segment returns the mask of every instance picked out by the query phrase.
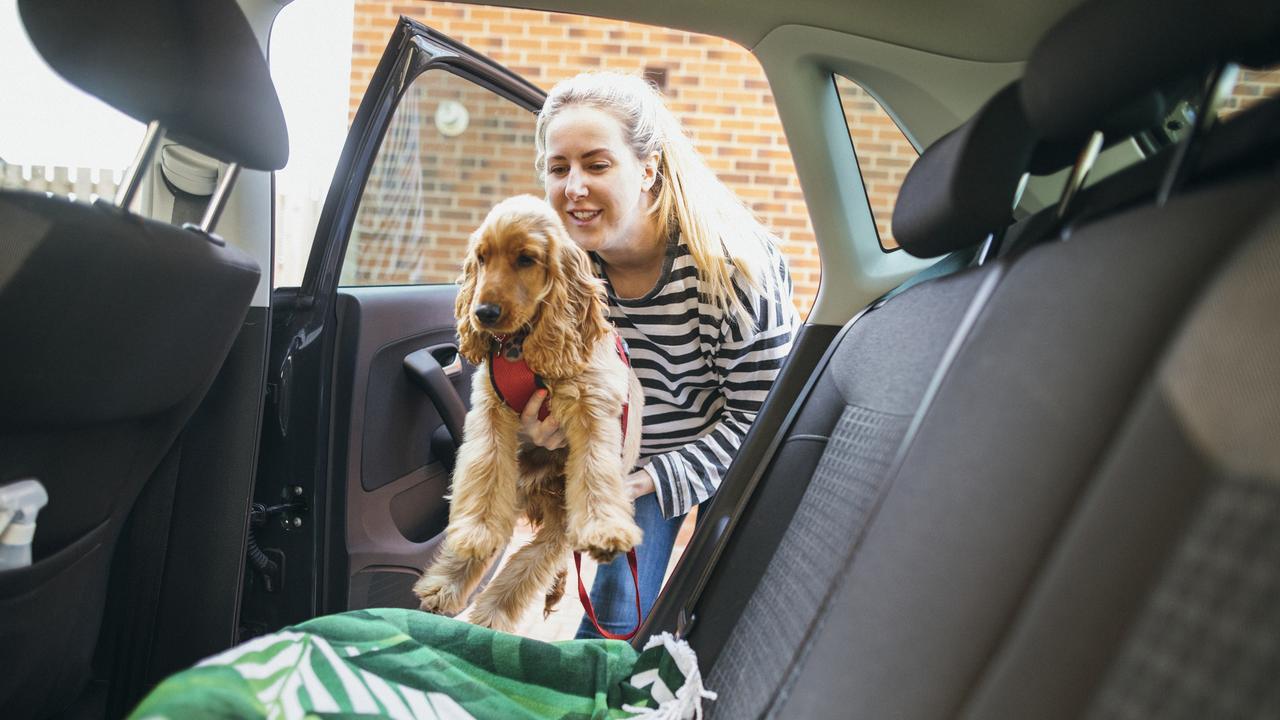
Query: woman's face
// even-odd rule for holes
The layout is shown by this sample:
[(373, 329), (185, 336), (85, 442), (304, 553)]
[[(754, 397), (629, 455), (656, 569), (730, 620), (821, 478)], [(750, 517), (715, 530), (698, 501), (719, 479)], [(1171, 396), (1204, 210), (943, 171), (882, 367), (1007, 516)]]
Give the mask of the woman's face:
[(656, 177), (656, 157), (641, 161), (636, 158), (626, 140), (621, 123), (610, 114), (592, 107), (575, 106), (564, 110), (546, 127), (547, 154), (545, 184), (548, 201), (561, 217), (573, 239), (586, 250), (600, 252), (642, 249), (655, 242), (655, 226), (648, 213), (652, 200), (648, 194)]

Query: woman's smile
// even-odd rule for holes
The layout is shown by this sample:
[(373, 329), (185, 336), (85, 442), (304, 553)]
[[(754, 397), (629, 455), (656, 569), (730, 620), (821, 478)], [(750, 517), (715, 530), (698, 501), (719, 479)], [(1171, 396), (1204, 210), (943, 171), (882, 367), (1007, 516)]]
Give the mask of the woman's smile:
[(572, 224), (579, 226), (584, 226), (588, 225), (602, 214), (602, 210), (585, 210), (571, 209), (567, 211)]

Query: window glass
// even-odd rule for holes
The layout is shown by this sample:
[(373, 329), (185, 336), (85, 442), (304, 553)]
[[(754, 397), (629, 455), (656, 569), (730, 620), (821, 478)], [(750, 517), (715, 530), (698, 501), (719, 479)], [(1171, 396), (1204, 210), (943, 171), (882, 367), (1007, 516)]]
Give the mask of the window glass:
[(429, 70), (418, 77), (401, 99), (372, 168), (357, 213), (342, 270), (342, 285), (387, 285), (453, 283), (459, 274), (467, 240), (495, 202), (520, 193), (543, 194), (533, 165), (536, 115), (493, 93), (444, 70)]
[(858, 164), (875, 222), (881, 247), (886, 251), (895, 249), (899, 246), (892, 236), (891, 218), (898, 194), (907, 172), (918, 156), (918, 152), (879, 103), (856, 83), (837, 75), (835, 81)]
[(23, 28), (14, 0), (0, 0), (0, 79), (0, 98), (4, 99), (0, 120), (0, 187), (50, 193), (88, 203), (99, 197), (113, 198), (119, 180), (139, 149), (145, 126), (66, 82), (45, 63), (31, 44)]

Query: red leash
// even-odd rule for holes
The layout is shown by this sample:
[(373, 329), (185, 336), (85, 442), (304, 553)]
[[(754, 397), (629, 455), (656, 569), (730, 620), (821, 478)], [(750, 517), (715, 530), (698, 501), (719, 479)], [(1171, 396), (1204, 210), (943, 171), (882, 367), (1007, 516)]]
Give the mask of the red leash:
[(577, 572), (579, 597), (586, 614), (598, 632), (605, 638), (615, 640), (629, 640), (637, 634), (643, 619), (642, 614), (640, 592), (638, 584), (637, 552), (633, 549), (626, 553), (627, 559), (635, 589), (635, 604), (637, 620), (634, 628), (626, 634), (614, 634), (602, 628), (598, 622), (589, 594), (582, 581), (581, 572), (581, 555), (580, 551), (574, 551), (574, 561)]
[[(501, 337), (489, 353), (490, 380), (497, 395), (517, 413), (521, 413), (536, 390), (545, 386), (540, 377), (534, 374), (520, 354), (520, 344), (523, 340), (523, 335), (513, 338)], [(620, 640), (628, 640), (635, 636), (643, 620), (638, 575), (636, 551), (632, 549), (626, 553), (633, 580), (637, 618), (636, 626), (627, 634), (619, 635), (608, 632), (599, 625), (593, 606), (581, 578), (581, 552), (574, 551), (574, 560), (577, 573), (580, 602), (595, 628), (604, 638)], [(614, 330), (615, 343), (618, 354), (626, 366), (631, 367), (625, 344), (620, 335)], [(621, 421), (622, 435), (625, 443), (628, 422), (629, 402), (623, 402)], [(543, 421), (549, 414), (549, 405), (545, 400), (539, 409), (538, 419)]]
[[(574, 560), (578, 582), (579, 598), (586, 614), (599, 634), (607, 639), (620, 640), (629, 640), (635, 636), (643, 621), (643, 616), (638, 576), (637, 555), (634, 548), (626, 553), (635, 591), (636, 625), (631, 631), (625, 634), (614, 634), (602, 628), (598, 622), (591, 600), (581, 578), (581, 552), (574, 551)], [(615, 330), (614, 334), (617, 351), (624, 364), (631, 367), (625, 344), (620, 335)], [(621, 427), (624, 443), (627, 431), (629, 410), (629, 403), (624, 401), (621, 418)]]

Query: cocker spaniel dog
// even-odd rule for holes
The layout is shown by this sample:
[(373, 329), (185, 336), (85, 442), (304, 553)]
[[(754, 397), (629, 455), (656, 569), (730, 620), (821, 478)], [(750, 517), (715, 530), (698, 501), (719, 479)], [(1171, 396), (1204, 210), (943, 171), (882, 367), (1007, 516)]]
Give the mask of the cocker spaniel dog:
[[(497, 204), (470, 239), (455, 307), (461, 355), (478, 366), (453, 480), (449, 521), (442, 549), (414, 588), (424, 611), (452, 615), (460, 612), (492, 559), (508, 544), (518, 514), (523, 513), (537, 529), (532, 541), (515, 553), (477, 599), (470, 620), (477, 625), (513, 631), (526, 608), (541, 596), (549, 613), (563, 592), (565, 560), (570, 549), (585, 551), (601, 562), (637, 546), (641, 539), (624, 479), (639, 455), (643, 388), (619, 351), (620, 344), (607, 320), (603, 284), (593, 276), (588, 255), (570, 239), (560, 219), (543, 200), (524, 194)], [(496, 390), (495, 367), (521, 358), (547, 389), (550, 411), (562, 428), (568, 447), (551, 451), (520, 440), (520, 416)]]

